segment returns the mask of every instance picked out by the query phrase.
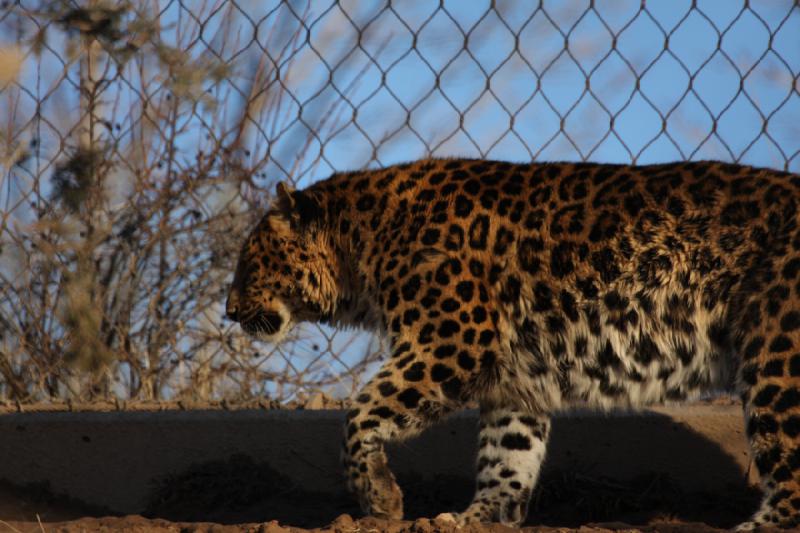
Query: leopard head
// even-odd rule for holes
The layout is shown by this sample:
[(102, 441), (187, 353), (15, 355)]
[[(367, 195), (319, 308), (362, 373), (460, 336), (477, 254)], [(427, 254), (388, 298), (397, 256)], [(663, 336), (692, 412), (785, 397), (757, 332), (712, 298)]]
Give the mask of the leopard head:
[(305, 321), (317, 321), (331, 313), (336, 300), (336, 272), (329, 237), (323, 226), (323, 210), (312, 193), (295, 190), (283, 183), (278, 183), (274, 202), (246, 240), (242, 248), (226, 304), (226, 316), (239, 323), (244, 331), (261, 339), (273, 342), (279, 342), (295, 323)]

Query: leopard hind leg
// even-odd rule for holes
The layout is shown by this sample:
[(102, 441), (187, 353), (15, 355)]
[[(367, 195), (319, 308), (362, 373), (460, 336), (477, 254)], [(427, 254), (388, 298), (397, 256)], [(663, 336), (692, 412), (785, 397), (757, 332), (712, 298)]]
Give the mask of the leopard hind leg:
[(760, 301), (754, 300), (748, 307), (747, 319), (751, 322), (743, 326), (745, 333), (741, 347), (742, 360), (739, 378), (742, 386), (747, 435), (750, 443), (752, 459), (759, 473), (764, 494), (760, 507), (749, 521), (737, 527), (739, 531), (755, 530), (766, 527), (794, 528), (800, 526), (800, 302), (793, 302), (784, 289), (785, 279), (780, 278), (763, 292), (768, 296)]

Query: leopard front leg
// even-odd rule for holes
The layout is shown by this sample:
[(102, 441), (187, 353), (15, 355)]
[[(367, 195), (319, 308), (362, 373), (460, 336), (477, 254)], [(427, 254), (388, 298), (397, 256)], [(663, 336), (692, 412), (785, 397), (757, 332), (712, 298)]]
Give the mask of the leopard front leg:
[(395, 438), (400, 432), (400, 428), (393, 420), (381, 418), (377, 420), (368, 413), (380, 408), (373, 408), (366, 412), (359, 409), (353, 409), (348, 413), (346, 435), (342, 452), (342, 462), (345, 469), (348, 490), (356, 495), (362, 509), (366, 514), (382, 518), (399, 519), (403, 517), (402, 492), (389, 468), (387, 457), (384, 450), (384, 442)]
[(481, 409), (476, 493), (470, 506), (455, 518), (461, 524), (476, 522), (499, 522), (511, 526), (519, 526), (526, 518), (529, 500), (536, 483), (545, 454), (550, 425), (549, 417), (512, 409), (494, 408)]
[(343, 456), (349, 486), (357, 495), (364, 511), (372, 515), (396, 518), (402, 517), (402, 495), (388, 467), (383, 447), (386, 441), (403, 439), (416, 434), (446, 413), (481, 395), (482, 391), (497, 373), (502, 351), (499, 341), (498, 312), (489, 306), (488, 289), (459, 259), (435, 253), (424, 257), (428, 260), (398, 275), (397, 288), (391, 288), (384, 302), (384, 322), (391, 341), (393, 355), (357, 398), (356, 407), (349, 415)]
[(371, 382), (366, 385), (356, 400), (356, 407), (347, 414), (346, 432), (342, 454), (342, 461), (346, 472), (348, 489), (356, 495), (363, 511), (368, 515), (384, 518), (399, 519), (403, 516), (402, 493), (388, 465), (384, 444), (389, 441), (401, 440), (415, 435), (434, 422), (459, 403), (458, 399), (443, 385), (435, 365), (430, 365), (423, 355), (417, 356), (413, 353), (411, 343), (401, 343), (394, 351), (393, 356)]

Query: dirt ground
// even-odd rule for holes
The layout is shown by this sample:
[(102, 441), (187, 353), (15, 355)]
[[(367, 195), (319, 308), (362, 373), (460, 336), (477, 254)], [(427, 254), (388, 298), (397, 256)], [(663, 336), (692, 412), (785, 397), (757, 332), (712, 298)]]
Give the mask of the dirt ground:
[[(181, 474), (165, 478), (154, 487), (146, 510), (140, 515), (116, 516), (107, 509), (95, 507), (54, 492), (45, 484), (21, 486), (0, 479), (0, 531), (32, 533), (44, 531), (65, 532), (103, 531), (158, 532), (361, 532), (444, 532), (456, 530), (450, 523), (429, 519), (440, 513), (464, 508), (472, 495), (473, 481), (467, 478), (441, 477), (434, 481), (405, 477), (398, 480), (405, 493), (406, 521), (386, 521), (362, 517), (358, 507), (348, 494), (307, 493), (264, 463), (258, 462), (246, 455), (233, 455), (226, 460), (209, 461)], [(644, 472), (632, 479), (621, 480), (595, 476), (590, 471), (546, 469), (532, 499), (529, 515), (522, 531), (533, 532), (701, 532), (723, 531), (748, 518), (758, 504), (759, 493), (744, 482), (715, 493), (685, 492), (664, 472)], [(324, 398), (311, 398), (303, 405), (293, 407), (306, 409), (338, 407)], [(127, 410), (132, 409), (163, 410), (152, 406), (96, 406), (80, 408), (90, 410)], [(498, 524), (466, 528), (462, 531), (500, 532), (512, 530)], [(0, 409), (12, 412), (30, 409), (7, 404)], [(191, 409), (197, 406), (176, 404), (165, 407), (169, 409)], [(77, 406), (59, 405), (53, 410), (74, 410)], [(703, 457), (699, 457), (697, 467), (700, 472), (704, 467)], [(276, 408), (270, 405), (258, 405), (262, 408)]]
[[(79, 532), (87, 531), (254, 532), (413, 532), (454, 531), (447, 522), (426, 519), (444, 511), (462, 508), (470, 498), (471, 488), (467, 479), (439, 479), (434, 483), (411, 479), (399, 479), (406, 494), (406, 515), (411, 520), (390, 522), (368, 518), (353, 519), (361, 515), (350, 496), (307, 493), (289, 483), (267, 465), (258, 463), (245, 456), (233, 456), (227, 461), (209, 462), (190, 472), (166, 480), (157, 488), (144, 516), (113, 516), (105, 509), (92, 507), (64, 496), (54, 495), (46, 485), (19, 487), (7, 482), (0, 483), (0, 530), (30, 533), (42, 531)], [(727, 494), (684, 493), (664, 475), (648, 474), (626, 481), (593, 478), (573, 472), (549, 472), (542, 480), (532, 500), (529, 517), (523, 530), (533, 532), (601, 531), (708, 532), (725, 530), (745, 519), (757, 504), (758, 496), (754, 490), (733, 486)], [(502, 532), (510, 529), (497, 525), (464, 529), (468, 531)]]

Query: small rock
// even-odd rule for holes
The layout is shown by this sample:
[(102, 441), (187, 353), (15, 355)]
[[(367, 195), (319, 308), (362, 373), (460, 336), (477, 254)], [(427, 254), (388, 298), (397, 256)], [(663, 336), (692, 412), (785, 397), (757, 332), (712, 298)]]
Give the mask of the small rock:
[(335, 519), (329, 526), (334, 532), (339, 533), (352, 533), (358, 530), (360, 528), (358, 526), (351, 516), (347, 514), (342, 514)]

